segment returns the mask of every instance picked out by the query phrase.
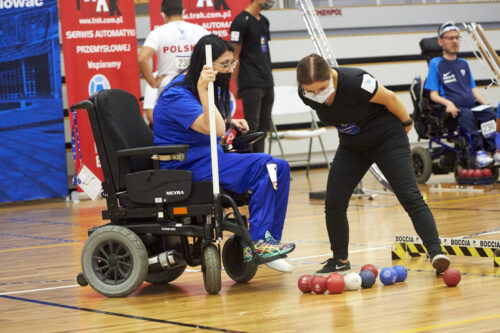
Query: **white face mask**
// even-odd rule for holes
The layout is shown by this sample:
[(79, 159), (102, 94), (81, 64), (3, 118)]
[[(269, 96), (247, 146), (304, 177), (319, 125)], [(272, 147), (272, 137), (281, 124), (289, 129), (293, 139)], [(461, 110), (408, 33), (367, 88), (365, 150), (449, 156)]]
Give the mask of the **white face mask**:
[(331, 94), (332, 95), (335, 91), (335, 90), (333, 82), (333, 78), (331, 75), (330, 79), (330, 83), (328, 88), (322, 91), (317, 94), (315, 94), (311, 92), (304, 91), (303, 93), (304, 97), (305, 97), (314, 101), (321, 104), (325, 102)]

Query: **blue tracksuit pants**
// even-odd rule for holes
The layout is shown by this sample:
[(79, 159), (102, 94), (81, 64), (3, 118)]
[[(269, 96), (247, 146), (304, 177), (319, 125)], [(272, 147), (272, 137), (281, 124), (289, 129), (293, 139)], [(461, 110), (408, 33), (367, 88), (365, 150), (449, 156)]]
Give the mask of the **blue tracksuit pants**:
[[(290, 169), (288, 163), (281, 159), (274, 158), (268, 154), (258, 153), (241, 154), (235, 153), (224, 153), (221, 147), (218, 148), (219, 183), (222, 188), (237, 193), (243, 193), (250, 190), (252, 194), (249, 204), (250, 217), (249, 221), (250, 227), (249, 232), (254, 241), (264, 238), (265, 233), (268, 229), (275, 240), (281, 240), (288, 202), (290, 182)], [(210, 148), (203, 145), (203, 147), (191, 147), (187, 153), (185, 161), (172, 161), (162, 164), (162, 168), (175, 169), (187, 169), (191, 171), (193, 176), (193, 181), (204, 181), (212, 179)], [(275, 163), (277, 168), (278, 190), (274, 189), (269, 177), (267, 167), (267, 163)]]
[(495, 113), (492, 108), (489, 108), (479, 112), (473, 111), (469, 108), (463, 107), (457, 107), (461, 110), (458, 114), (457, 120), (460, 126), (471, 135), (472, 144), (475, 152), (482, 150), (490, 152), (494, 152), (496, 148), (495, 145), (495, 136), (488, 138), (484, 138), (479, 131), (481, 128), (481, 123), (491, 120), (495, 120)]

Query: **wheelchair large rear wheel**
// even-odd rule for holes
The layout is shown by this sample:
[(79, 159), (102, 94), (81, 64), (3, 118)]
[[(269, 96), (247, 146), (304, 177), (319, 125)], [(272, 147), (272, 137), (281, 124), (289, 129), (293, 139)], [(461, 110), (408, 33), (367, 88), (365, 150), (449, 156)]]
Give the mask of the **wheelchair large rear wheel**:
[(144, 281), (148, 271), (148, 259), (146, 249), (141, 239), (133, 232), (129, 229), (122, 226), (114, 225), (108, 225), (97, 229), (92, 233), (86, 242), (82, 251), (81, 260), (82, 269), (85, 279), (95, 291), (103, 295), (109, 297), (121, 297), (129, 295), (138, 289)]
[(221, 288), (221, 265), (220, 254), (218, 248), (213, 244), (209, 244), (204, 247), (203, 252), (202, 270), (203, 274), (204, 283), (206, 291), (210, 294), (215, 294), (219, 292)]
[(429, 151), (422, 147), (414, 147), (411, 151), (411, 155), (412, 159), (414, 172), (415, 176), (417, 182), (423, 184), (429, 179), (432, 173), (432, 169), (433, 165), (431, 157)]
[(173, 281), (179, 277), (183, 274), (187, 266), (188, 265), (184, 265), (176, 267), (165, 269), (165, 270), (158, 272), (151, 273), (146, 276), (145, 281), (154, 284), (165, 284)]
[(223, 247), (222, 255), (222, 259), (225, 270), (229, 277), (236, 282), (245, 283), (251, 280), (255, 275), (258, 269), (258, 265), (253, 261), (245, 263), (243, 259), (243, 250), (242, 241), (239, 236), (230, 236), (226, 241)]

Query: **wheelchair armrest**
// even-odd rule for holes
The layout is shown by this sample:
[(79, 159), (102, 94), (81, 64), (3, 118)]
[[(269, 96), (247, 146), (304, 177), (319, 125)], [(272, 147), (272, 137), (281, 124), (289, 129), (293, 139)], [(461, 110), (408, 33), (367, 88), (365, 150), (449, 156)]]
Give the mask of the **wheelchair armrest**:
[(446, 111), (446, 106), (441, 104), (433, 103), (431, 103), (427, 106), (430, 111)]
[(252, 152), (252, 144), (264, 138), (265, 134), (262, 132), (254, 132), (246, 134), (241, 134), (238, 131), (238, 135), (233, 139), (232, 144), (233, 148), (237, 150), (239, 152)]
[(166, 161), (167, 160), (184, 160), (185, 154), (189, 149), (189, 145), (169, 145), (167, 146), (155, 146), (135, 148), (119, 150), (116, 153), (118, 157), (135, 157), (150, 158), (154, 160)]
[(429, 114), (430, 116), (434, 116), (439, 118), (445, 120), (449, 118), (450, 114), (446, 112), (446, 106), (438, 103), (433, 102), (429, 99), (428, 98), (424, 98), (421, 103), (421, 110), (425, 113)]

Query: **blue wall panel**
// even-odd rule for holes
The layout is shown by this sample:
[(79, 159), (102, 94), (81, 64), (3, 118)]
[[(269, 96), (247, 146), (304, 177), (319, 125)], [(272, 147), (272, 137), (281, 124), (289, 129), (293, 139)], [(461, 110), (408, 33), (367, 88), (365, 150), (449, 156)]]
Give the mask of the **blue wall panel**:
[(61, 89), (60, 56), (58, 32), (57, 0), (28, 0), (6, 1), (0, 0), (0, 85), (0, 202), (8, 202), (68, 196), (68, 187), (66, 169), (65, 146)]

